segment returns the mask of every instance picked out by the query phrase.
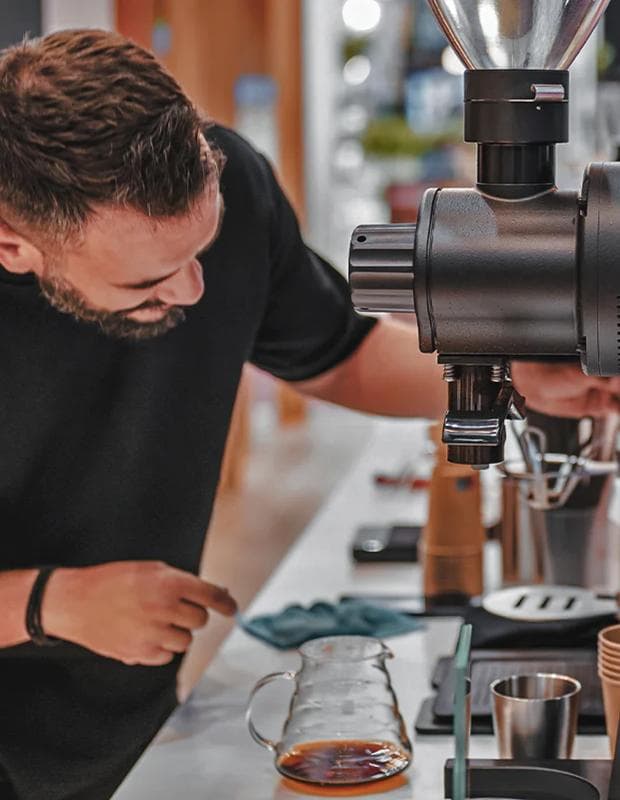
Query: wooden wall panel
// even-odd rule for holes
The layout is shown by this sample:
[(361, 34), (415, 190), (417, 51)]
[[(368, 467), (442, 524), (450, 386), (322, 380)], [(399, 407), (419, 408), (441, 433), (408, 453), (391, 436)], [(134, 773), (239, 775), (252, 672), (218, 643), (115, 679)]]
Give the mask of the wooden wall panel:
[(301, 0), (265, 0), (266, 22), (266, 42), (267, 71), (274, 79), (278, 87), (278, 125), (280, 140), (279, 172), (281, 180), (299, 216), (303, 221), (304, 203), (302, 72), (302, 39)]
[(239, 74), (265, 71), (264, 32), (264, 8), (262, 0), (185, 0), (181, 3), (174, 0), (165, 0), (166, 16), (172, 28), (172, 50), (165, 63), (179, 79), (190, 96), (209, 116), (226, 125), (234, 125), (234, 84)]
[(152, 33), (156, 11), (156, 0), (116, 0), (116, 29), (124, 35), (143, 47), (151, 49)]

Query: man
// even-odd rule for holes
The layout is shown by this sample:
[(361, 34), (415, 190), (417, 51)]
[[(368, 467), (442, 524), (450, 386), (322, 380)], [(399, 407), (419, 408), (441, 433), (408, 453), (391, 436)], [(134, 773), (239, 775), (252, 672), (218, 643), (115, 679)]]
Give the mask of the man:
[[(434, 359), (418, 354), (412, 327), (358, 317), (352, 309), (345, 280), (302, 243), (296, 220), (266, 161), (235, 134), (218, 126), (207, 126), (173, 80), (149, 54), (117, 35), (94, 31), (63, 32), (7, 50), (0, 59), (0, 265), (0, 517), (4, 526), (0, 549), (0, 679), (2, 686), (0, 749), (1, 796), (33, 800), (102, 800), (112, 793), (175, 704), (175, 674), (192, 632), (206, 623), (209, 611), (234, 614), (235, 603), (225, 590), (196, 578), (235, 394), (246, 360), (296, 385), (303, 393), (362, 410), (395, 415), (434, 414), (444, 393), (439, 379), (424, 397), (415, 388), (436, 374)], [(552, 406), (567, 413), (601, 411), (615, 403), (609, 384), (581, 377), (570, 368), (555, 379)], [(540, 382), (535, 365), (518, 371), (524, 393)]]

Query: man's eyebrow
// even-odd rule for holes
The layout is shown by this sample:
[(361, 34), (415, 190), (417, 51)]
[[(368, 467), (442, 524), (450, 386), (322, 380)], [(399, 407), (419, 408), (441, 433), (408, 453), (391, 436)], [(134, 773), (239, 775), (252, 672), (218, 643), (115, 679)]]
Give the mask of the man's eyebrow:
[[(136, 283), (113, 284), (118, 288), (141, 290), (152, 288), (165, 281), (177, 274), (184, 267), (180, 267), (164, 276)], [(197, 258), (207, 252), (219, 235), (222, 226), (225, 208), (223, 199), (220, 199), (218, 220), (215, 232), (200, 250), (195, 254), (194, 258)]]
[(114, 287), (128, 289), (146, 289), (151, 288), (167, 280), (179, 272), (183, 268), (179, 268), (164, 276), (136, 283), (130, 283), (114, 284)]

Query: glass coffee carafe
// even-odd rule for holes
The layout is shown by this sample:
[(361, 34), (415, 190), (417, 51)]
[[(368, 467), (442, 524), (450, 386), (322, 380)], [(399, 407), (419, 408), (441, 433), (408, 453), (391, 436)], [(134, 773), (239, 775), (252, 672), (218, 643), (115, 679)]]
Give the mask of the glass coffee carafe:
[[(406, 768), (411, 760), (411, 748), (385, 663), (393, 654), (380, 640), (362, 636), (334, 636), (309, 641), (299, 649), (303, 666), (296, 672), (284, 672), (267, 675), (257, 683), (251, 694), (246, 716), (251, 736), (261, 745), (274, 752), (276, 768), (284, 775), (297, 780), (326, 785), (345, 785), (365, 783), (393, 776)], [(277, 679), (294, 681), (295, 687), (281, 741), (275, 742), (262, 736), (255, 727), (252, 717), (252, 700), (261, 688)]]

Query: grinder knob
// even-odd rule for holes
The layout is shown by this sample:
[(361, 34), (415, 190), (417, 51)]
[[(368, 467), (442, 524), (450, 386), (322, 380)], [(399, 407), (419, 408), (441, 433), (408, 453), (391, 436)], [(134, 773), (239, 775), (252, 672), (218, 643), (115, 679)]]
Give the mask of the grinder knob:
[(349, 278), (354, 306), (361, 311), (384, 312), (415, 312), (413, 287), (414, 271), (413, 254), (416, 230), (416, 224), (384, 224), (382, 225), (362, 225), (357, 227), (352, 234), (349, 258)]

